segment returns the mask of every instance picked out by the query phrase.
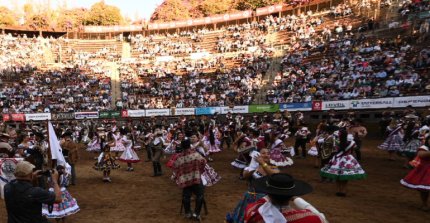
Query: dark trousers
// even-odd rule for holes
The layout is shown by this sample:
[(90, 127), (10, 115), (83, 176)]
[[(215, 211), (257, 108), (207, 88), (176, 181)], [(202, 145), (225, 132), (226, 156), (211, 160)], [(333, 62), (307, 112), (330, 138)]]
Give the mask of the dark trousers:
[(306, 144), (307, 140), (305, 139), (296, 139), (294, 149), (295, 154), (298, 155), (299, 155), (299, 153), (298, 148), (301, 147), (302, 149), (302, 156), (305, 157), (306, 157)]
[(71, 164), (69, 163), (71, 167), (71, 184), (74, 185), (76, 184), (76, 175), (75, 164)]
[(362, 140), (360, 139), (356, 138), (354, 139), (356, 143), (356, 147), (354, 151), (355, 151), (356, 157), (357, 160), (360, 161), (362, 157), (361, 158), (361, 154)]
[(191, 197), (193, 193), (196, 195), (195, 213), (196, 215), (200, 215), (200, 214), (204, 199), (204, 187), (202, 183), (198, 184), (183, 188), (183, 192), (182, 197), (183, 195), (183, 199), (182, 201), (184, 206), (185, 214), (191, 214)]

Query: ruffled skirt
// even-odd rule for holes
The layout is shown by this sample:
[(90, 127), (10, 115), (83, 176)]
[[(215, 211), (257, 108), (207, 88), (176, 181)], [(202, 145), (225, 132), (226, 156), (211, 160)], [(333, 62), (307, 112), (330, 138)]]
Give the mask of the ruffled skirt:
[[(49, 213), (48, 206), (49, 205), (43, 204), (42, 213), (42, 214), (48, 218), (61, 218), (69, 216), (78, 212), (80, 209), (75, 198), (73, 198), (70, 194), (66, 189), (67, 188), (61, 187), (61, 192), (62, 202), (57, 204), (53, 204), (53, 209), (51, 213)], [(48, 189), (53, 192), (53, 188)]]
[(404, 145), (402, 137), (399, 134), (395, 134), (390, 136), (379, 146), (378, 147), (379, 149), (389, 151), (400, 151)]
[(136, 152), (131, 148), (126, 148), (126, 149), (122, 154), (119, 159), (120, 161), (128, 163), (135, 163), (140, 162), (140, 160)]
[(330, 160), (328, 164), (321, 169), (320, 174), (323, 177), (336, 180), (350, 180), (363, 179), (367, 177), (367, 175), (358, 162), (350, 153), (349, 155), (335, 156)]
[(420, 161), (422, 162), (417, 167), (410, 171), (408, 175), (403, 179), (399, 182), (404, 186), (412, 189), (421, 190), (425, 190), (430, 191), (430, 163), (429, 161), (425, 161), (426, 163), (423, 163), (424, 161)]
[(206, 163), (205, 168), (203, 174), (201, 175), (202, 179), (203, 185), (207, 186), (211, 186), (215, 185), (219, 180), (220, 182), (221, 177), (215, 171), (212, 167), (207, 164)]
[(114, 158), (113, 158), (109, 152), (107, 153), (103, 153), (105, 152), (101, 153), (98, 159), (98, 160), (93, 167), (95, 170), (102, 171), (107, 171), (120, 168), (120, 165), (116, 163)]

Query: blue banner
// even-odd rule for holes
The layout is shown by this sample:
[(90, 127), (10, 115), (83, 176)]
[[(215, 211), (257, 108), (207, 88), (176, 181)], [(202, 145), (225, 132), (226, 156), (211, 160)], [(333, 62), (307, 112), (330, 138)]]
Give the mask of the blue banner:
[(312, 110), (312, 102), (304, 102), (302, 103), (290, 103), (280, 104), (280, 110), (288, 110), (293, 111), (297, 110), (304, 111), (308, 111)]
[(221, 109), (220, 107), (206, 107), (202, 108), (196, 108), (195, 110), (195, 114), (198, 115), (212, 115), (216, 112), (220, 113)]

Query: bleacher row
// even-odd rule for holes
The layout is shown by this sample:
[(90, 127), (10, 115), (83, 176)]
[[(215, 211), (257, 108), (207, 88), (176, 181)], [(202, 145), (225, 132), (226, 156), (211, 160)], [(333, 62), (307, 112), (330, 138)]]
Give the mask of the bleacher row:
[[(18, 63), (16, 60), (4, 61), (6, 65), (21, 65), (27, 60), (30, 68), (22, 69), (18, 72), (14, 69), (5, 70), (1, 72), (3, 83), (1, 92), (3, 112), (24, 112), (49, 111), (55, 112), (97, 110), (108, 110), (115, 106), (119, 109), (148, 109), (155, 108), (245, 105), (255, 103), (258, 95), (267, 94), (267, 103), (300, 102), (316, 99), (329, 100), (316, 93), (322, 89), (327, 90), (327, 86), (313, 84), (305, 87), (306, 81), (317, 82), (328, 77), (318, 72), (307, 71), (329, 59), (335, 66), (352, 52), (340, 53), (339, 47), (331, 47), (338, 42), (360, 39), (360, 44), (371, 41), (382, 41), (361, 35), (357, 30), (359, 26), (363, 26), (363, 19), (348, 13), (334, 16), (332, 12), (314, 14), (308, 13), (296, 16), (290, 15), (279, 18), (270, 16), (254, 22), (223, 27), (218, 30), (201, 29), (173, 34), (162, 34), (149, 36), (135, 35), (109, 40), (80, 40), (60, 38), (38, 39), (39, 45), (37, 58), (32, 54), (25, 54)], [(421, 80), (420, 85), (399, 86), (398, 93), (394, 95), (387, 92), (386, 96), (397, 96), (422, 93), (428, 82), (429, 51), (424, 48), (412, 47), (401, 54), (402, 63), (415, 62), (414, 66), (408, 67), (414, 76), (414, 81)], [(116, 62), (120, 75), (120, 93), (117, 98), (113, 98), (110, 76), (113, 71), (110, 67), (105, 66), (106, 62)], [(271, 66), (273, 57), (280, 54), (275, 48), (283, 47), (285, 56), (281, 67)], [(14, 38), (17, 43), (35, 42), (34, 38)], [(382, 94), (362, 94), (360, 97), (381, 97)], [(55, 61), (62, 61), (63, 67), (55, 67), (50, 64)], [(347, 76), (345, 71), (337, 70), (335, 75)], [(405, 47), (408, 43), (403, 39), (397, 47)], [(390, 68), (391, 63), (378, 68), (378, 72), (384, 69)], [(222, 44), (231, 44), (235, 47), (229, 47), (221, 49)], [(11, 47), (6, 49), (12, 51), (22, 48)], [(395, 83), (403, 76), (396, 74)], [(288, 76), (294, 70), (294, 78)], [(13, 38), (9, 36), (2, 36), (3, 39)], [(365, 60), (371, 58), (375, 55), (368, 55)], [(12, 82), (20, 79), (19, 85)], [(299, 61), (296, 65), (291, 59)], [(269, 82), (274, 76), (275, 82)], [(33, 72), (34, 67), (38, 67), (37, 71)], [(341, 9), (348, 8), (343, 4)], [(327, 79), (335, 81), (339, 78)]]

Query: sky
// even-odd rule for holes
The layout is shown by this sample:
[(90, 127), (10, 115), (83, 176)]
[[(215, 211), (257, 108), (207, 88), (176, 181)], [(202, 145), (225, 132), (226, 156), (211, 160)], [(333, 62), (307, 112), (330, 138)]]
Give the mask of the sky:
[[(138, 19), (144, 18), (148, 20), (154, 11), (157, 6), (161, 4), (165, 0), (105, 0), (105, 4), (113, 5), (119, 7), (123, 15), (135, 20), (137, 16)], [(89, 8), (95, 3), (101, 0), (0, 0), (0, 6), (6, 6), (11, 9), (14, 10), (22, 9), (22, 5), (28, 2), (31, 2), (35, 4), (48, 4), (48, 2), (51, 2), (51, 7), (55, 8), (59, 5), (67, 1), (67, 7), (69, 8), (82, 7)]]

